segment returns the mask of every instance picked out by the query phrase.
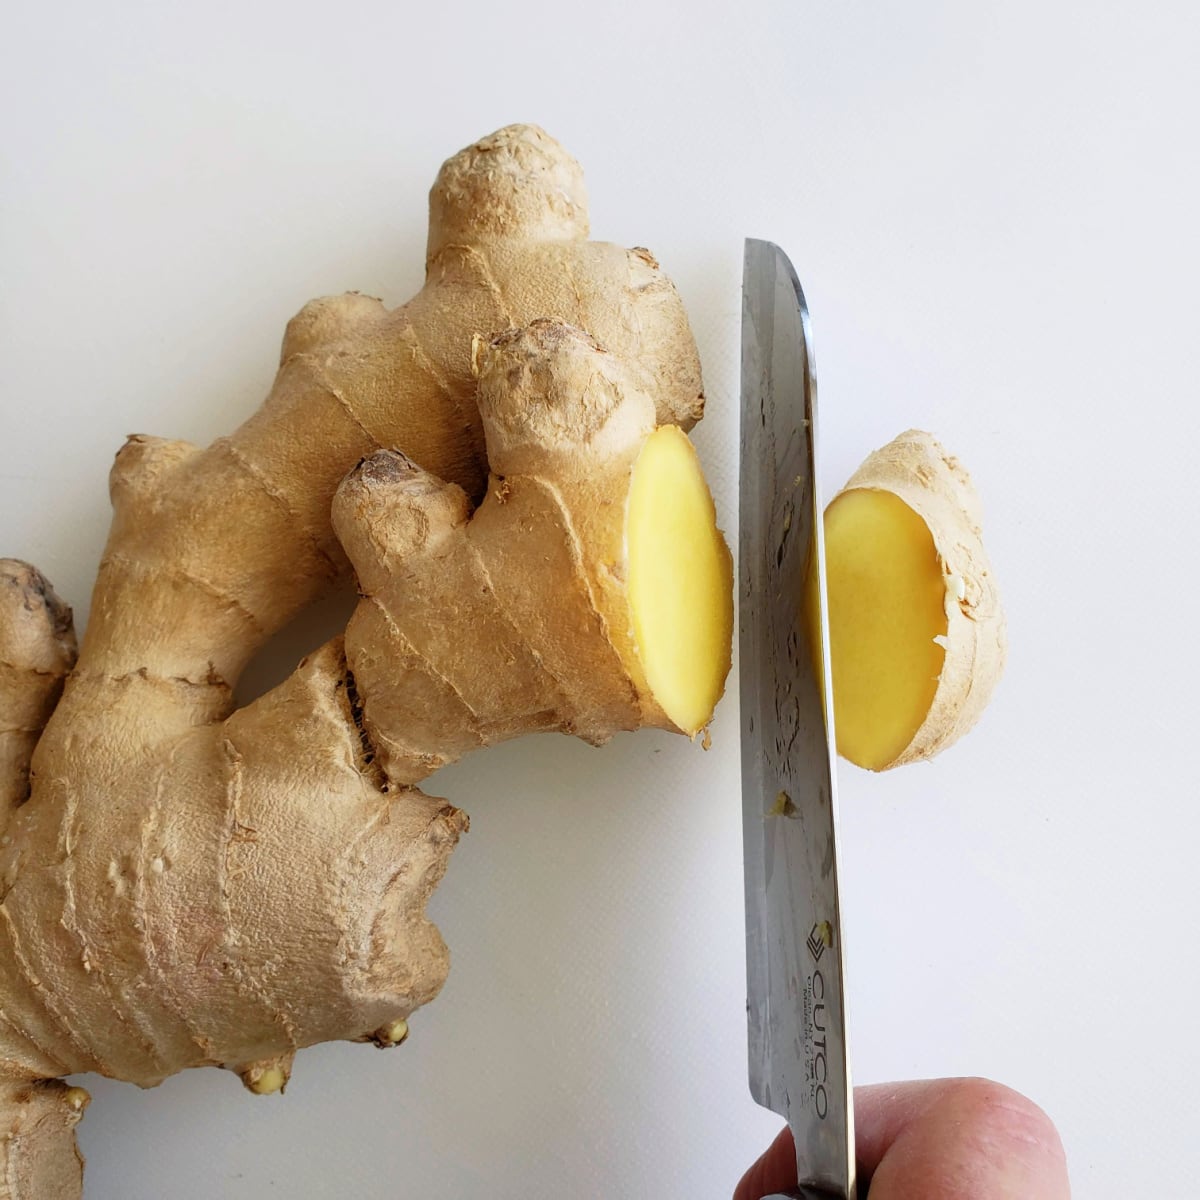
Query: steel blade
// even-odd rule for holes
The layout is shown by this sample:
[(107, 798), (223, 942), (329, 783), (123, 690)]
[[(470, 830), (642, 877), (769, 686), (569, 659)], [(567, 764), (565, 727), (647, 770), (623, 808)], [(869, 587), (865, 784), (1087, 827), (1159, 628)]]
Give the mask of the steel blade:
[[(755, 1100), (786, 1118), (795, 1137), (800, 1182), (847, 1199), (855, 1195), (855, 1170), (837, 862), (835, 760), (824, 592), (824, 551), (816, 457), (816, 383), (807, 305), (788, 257), (772, 243), (750, 239), (744, 248), (739, 566), (739, 628), (750, 1086)], [(815, 671), (802, 617), (805, 573), (811, 556), (819, 581), (822, 672)]]

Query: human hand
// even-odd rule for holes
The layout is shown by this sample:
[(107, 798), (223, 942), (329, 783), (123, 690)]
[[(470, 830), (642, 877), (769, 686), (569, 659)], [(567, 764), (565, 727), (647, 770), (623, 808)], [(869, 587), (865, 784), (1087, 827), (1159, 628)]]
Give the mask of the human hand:
[[(1048, 1116), (1029, 1099), (999, 1084), (984, 1079), (968, 1078), (874, 1085), (855, 1089), (856, 1150), (860, 1200), (869, 1192), (869, 1200), (1069, 1200), (1070, 1192), (1065, 1157), (1058, 1133)], [(790, 1129), (785, 1128), (762, 1156), (746, 1173), (736, 1188), (733, 1200), (755, 1200), (797, 1186), (796, 1158)]]

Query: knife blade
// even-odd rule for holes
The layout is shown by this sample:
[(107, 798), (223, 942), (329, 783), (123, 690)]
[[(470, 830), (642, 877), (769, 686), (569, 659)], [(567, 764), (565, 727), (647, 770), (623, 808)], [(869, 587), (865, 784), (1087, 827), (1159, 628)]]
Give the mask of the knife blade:
[[(795, 1141), (800, 1191), (792, 1194), (854, 1200), (856, 1192), (852, 1098), (846, 1030), (844, 955), (838, 891), (835, 752), (820, 494), (817, 473), (816, 382), (808, 307), (794, 269), (784, 252), (766, 240), (746, 239), (744, 258), (741, 397), (739, 563), (739, 635), (743, 825), (746, 899), (748, 1054), (753, 1099), (786, 1118)], [(801, 614), (805, 575), (811, 557), (817, 569), (821, 672), (815, 669)]]

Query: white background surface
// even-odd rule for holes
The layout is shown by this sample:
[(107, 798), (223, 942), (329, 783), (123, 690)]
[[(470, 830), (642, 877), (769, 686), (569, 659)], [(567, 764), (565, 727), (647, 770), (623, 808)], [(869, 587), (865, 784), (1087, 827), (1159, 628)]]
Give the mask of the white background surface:
[[(797, 262), (815, 317), (829, 491), (871, 450), (910, 424), (932, 429), (971, 467), (986, 503), (986, 534), (1010, 614), (1011, 664), (993, 707), (974, 735), (934, 763), (878, 778), (843, 767), (844, 872), (857, 1079), (989, 1074), (1033, 1095), (1061, 1125), (1078, 1197), (1194, 1197), (1200, 1165), (1195, 1119), (1197, 946), (1196, 605), (1197, 239), (1200, 16), (1194, 3), (852, 3), (714, 4), (245, 4), (61, 4), (9, 8), (0, 56), (0, 551), (37, 561), (81, 616), (108, 522), (106, 468), (127, 432), (209, 440), (242, 420), (268, 389), (283, 323), (309, 296), (357, 288), (400, 303), (420, 285), (426, 191), (442, 158), (505, 122), (535, 120), (564, 141), (588, 171), (595, 237), (653, 247), (690, 304), (706, 370), (710, 415), (696, 437), (733, 531), (739, 242), (748, 232), (783, 242)], [(81, 1129), (89, 1197), (723, 1197), (779, 1125), (746, 1095), (736, 705), (720, 707), (712, 752), (655, 733), (622, 737), (603, 751), (548, 737), (495, 749), (430, 781), (474, 820), (431, 907), (455, 956), (449, 984), (396, 1053), (338, 1044), (301, 1053), (286, 1098), (253, 1099), (225, 1072), (193, 1072), (151, 1092), (91, 1079), (95, 1100)]]

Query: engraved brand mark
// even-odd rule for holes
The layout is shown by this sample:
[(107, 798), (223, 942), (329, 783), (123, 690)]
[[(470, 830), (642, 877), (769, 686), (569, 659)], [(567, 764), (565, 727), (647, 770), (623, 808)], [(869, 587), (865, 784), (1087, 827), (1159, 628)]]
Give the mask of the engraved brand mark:
[(824, 950), (824, 944), (819, 935), (818, 927), (814, 926), (807, 939), (806, 943), (809, 951), (813, 958), (814, 962), (819, 962)]
[(832, 928), (830, 922), (825, 921), (815, 923), (806, 940), (807, 947), (815, 963), (819, 963), (825, 949), (832, 945)]
[(828, 1112), (828, 1098), (825, 1085), (828, 1079), (827, 1044), (825, 1018), (825, 980), (818, 969), (813, 975), (810, 985), (813, 1003), (812, 1016), (812, 1048), (813, 1054), (810, 1068), (811, 1074), (810, 1083), (815, 1110), (820, 1120), (824, 1121)]
[[(826, 1120), (829, 1108), (827, 1089), (829, 1065), (828, 1059), (826, 982), (819, 966), (814, 966), (813, 974), (806, 979), (804, 999), (804, 1052), (809, 1091), (815, 1112), (820, 1120)], [(815, 965), (819, 963), (826, 948), (833, 947), (833, 926), (828, 920), (815, 923), (805, 941)]]

